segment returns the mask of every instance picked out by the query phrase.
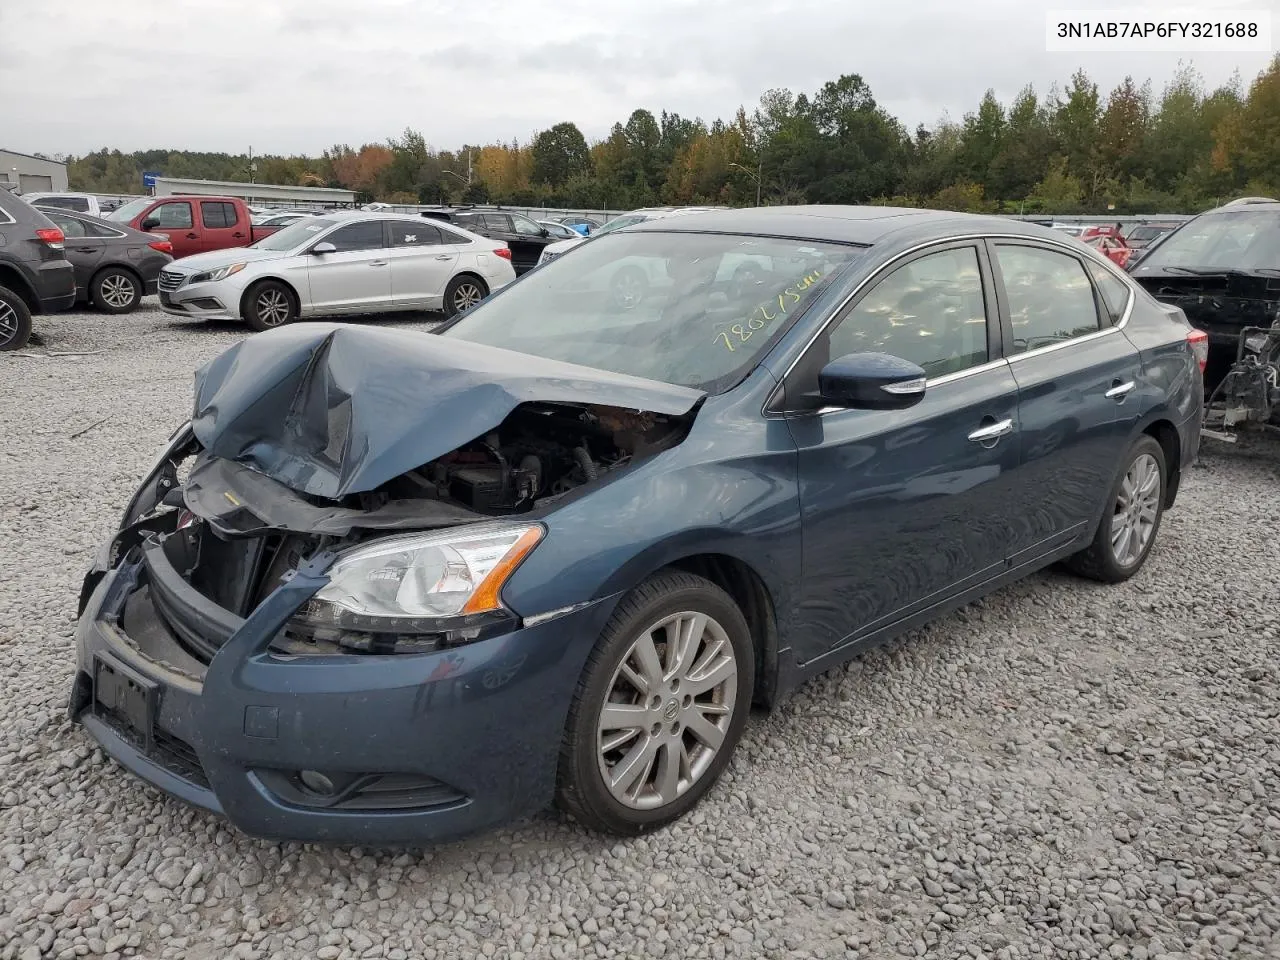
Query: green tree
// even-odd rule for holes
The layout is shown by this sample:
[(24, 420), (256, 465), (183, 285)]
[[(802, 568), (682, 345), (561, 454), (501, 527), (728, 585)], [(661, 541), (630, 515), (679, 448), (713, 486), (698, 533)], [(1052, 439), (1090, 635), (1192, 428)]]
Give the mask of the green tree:
[(577, 126), (571, 122), (561, 122), (538, 134), (532, 142), (533, 181), (556, 187), (562, 186), (573, 177), (586, 173), (590, 167), (590, 152), (585, 138)]

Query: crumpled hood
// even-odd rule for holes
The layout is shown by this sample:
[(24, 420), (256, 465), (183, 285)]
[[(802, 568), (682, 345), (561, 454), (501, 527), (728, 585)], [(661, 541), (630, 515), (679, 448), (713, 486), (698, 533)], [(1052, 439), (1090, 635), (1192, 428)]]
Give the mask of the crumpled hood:
[(300, 492), (331, 499), (373, 489), (496, 428), (516, 406), (528, 402), (589, 403), (670, 415), (686, 414), (704, 395), (699, 391), (426, 333), (318, 323), (302, 323), (248, 337), (201, 368), (196, 375), (192, 429), (209, 455), (241, 463)]

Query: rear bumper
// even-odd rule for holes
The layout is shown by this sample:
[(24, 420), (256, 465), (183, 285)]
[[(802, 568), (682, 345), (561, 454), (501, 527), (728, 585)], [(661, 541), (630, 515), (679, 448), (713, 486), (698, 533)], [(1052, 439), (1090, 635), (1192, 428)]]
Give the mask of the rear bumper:
[(42, 312), (56, 312), (69, 309), (76, 303), (76, 285), (74, 268), (71, 263), (65, 260), (53, 260), (40, 263), (34, 270), (34, 284), (35, 292)]
[[(77, 667), (69, 711), (116, 761), (143, 779), (186, 802), (227, 817), (244, 832), (272, 839), (322, 842), (423, 843), (456, 838), (543, 809), (553, 798), (557, 758), (568, 707), (585, 659), (614, 603), (604, 600), (558, 619), (492, 639), (426, 655), (287, 657), (266, 649), (283, 621), (326, 580), (306, 570), (271, 595), (238, 627), (205, 668), (182, 647), (157, 613), (130, 622), (136, 637), (124, 633), (124, 604), (148, 575), (139, 557), (105, 573), (95, 569), (86, 580), (91, 592), (76, 631)], [(400, 798), (401, 806), (338, 805), (298, 786), (298, 771), (319, 771), (338, 781), (352, 775), (382, 776), (385, 782), (418, 785)], [(149, 691), (149, 724), (138, 725), (107, 702), (102, 670), (109, 677), (125, 676)]]

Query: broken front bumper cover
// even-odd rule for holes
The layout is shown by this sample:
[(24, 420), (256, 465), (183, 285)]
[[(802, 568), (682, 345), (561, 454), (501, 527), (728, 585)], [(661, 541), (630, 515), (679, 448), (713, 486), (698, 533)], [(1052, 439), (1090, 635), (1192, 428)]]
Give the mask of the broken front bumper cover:
[[(97, 566), (86, 578), (88, 594), (77, 629), (77, 669), (68, 710), (116, 761), (148, 782), (187, 802), (225, 816), (244, 832), (272, 839), (323, 842), (414, 843), (447, 840), (535, 812), (550, 804), (565, 716), (583, 663), (612, 608), (613, 602), (600, 600), (559, 618), (476, 643), (426, 654), (296, 656), (268, 649), (283, 625), (324, 583), (331, 555), (318, 555), (242, 620), (212, 604), (165, 564), (164, 551), (134, 548), (110, 571)], [(178, 639), (174, 626), (203, 631), (218, 650), (206, 666)]]

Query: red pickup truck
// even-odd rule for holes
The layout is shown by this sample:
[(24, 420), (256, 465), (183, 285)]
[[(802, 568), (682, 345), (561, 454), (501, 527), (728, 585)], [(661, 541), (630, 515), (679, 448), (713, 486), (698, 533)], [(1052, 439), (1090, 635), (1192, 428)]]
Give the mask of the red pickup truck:
[(151, 198), (139, 198), (125, 204), (108, 214), (107, 218), (145, 232), (164, 234), (171, 240), (174, 258), (229, 248), (246, 246), (275, 232), (279, 227), (253, 226), (247, 205), (241, 199), (229, 197), (180, 195)]

